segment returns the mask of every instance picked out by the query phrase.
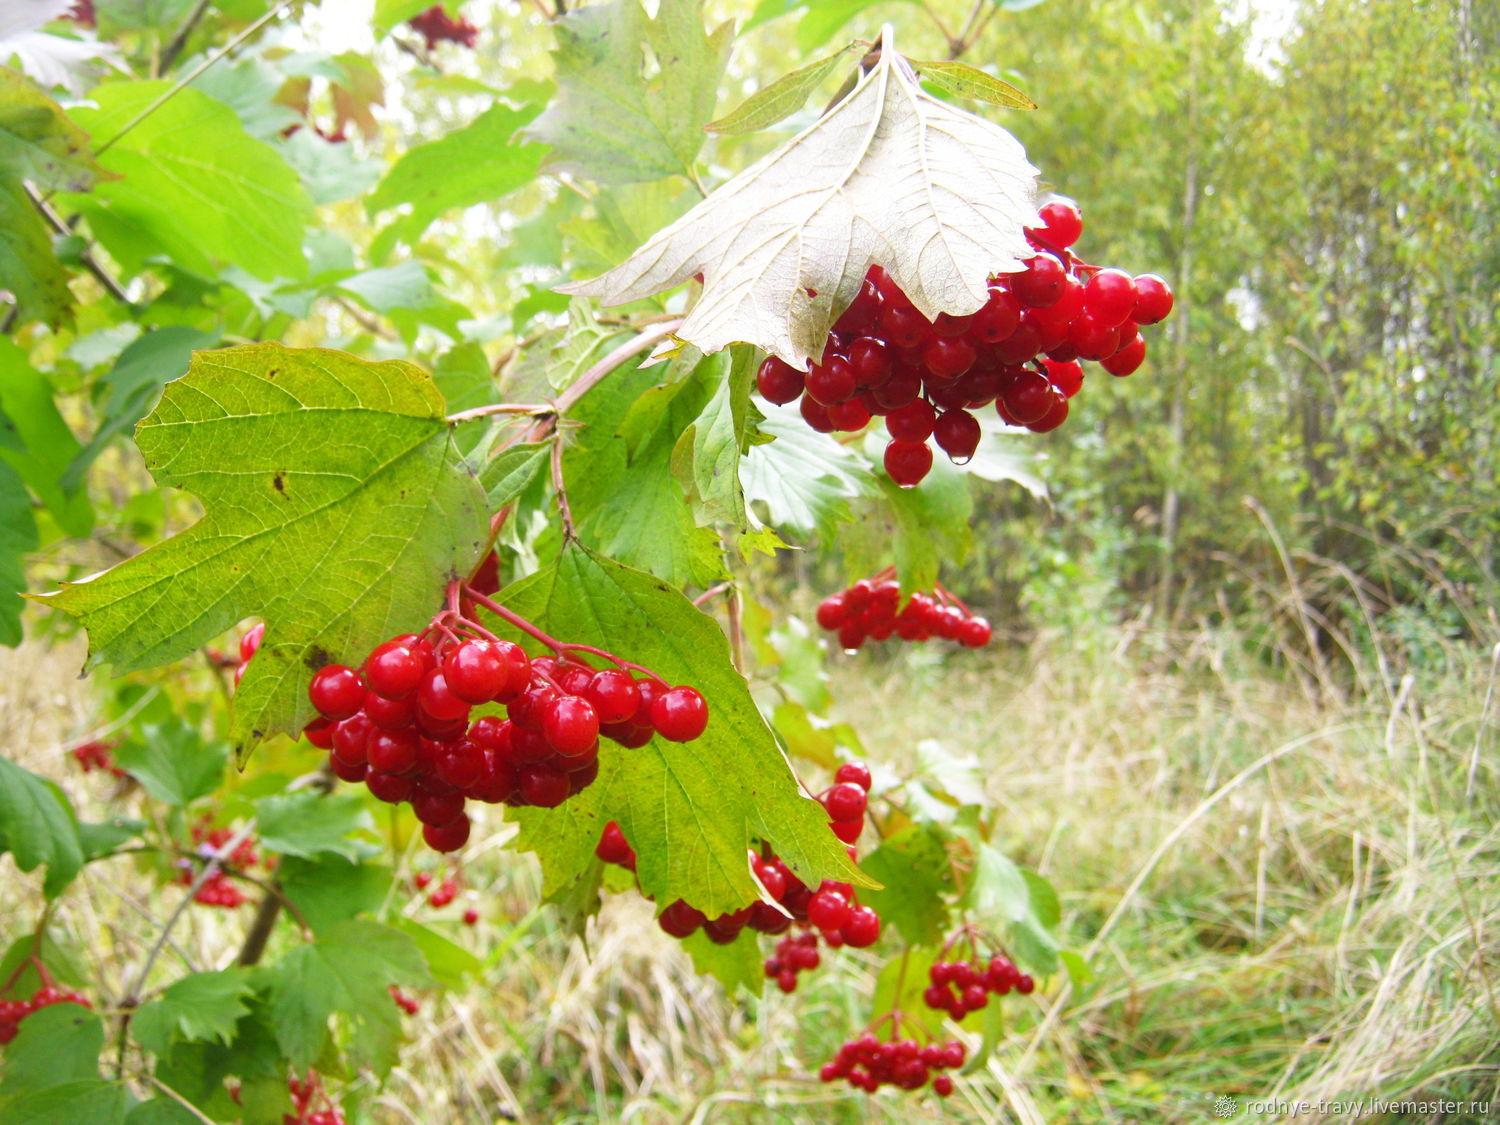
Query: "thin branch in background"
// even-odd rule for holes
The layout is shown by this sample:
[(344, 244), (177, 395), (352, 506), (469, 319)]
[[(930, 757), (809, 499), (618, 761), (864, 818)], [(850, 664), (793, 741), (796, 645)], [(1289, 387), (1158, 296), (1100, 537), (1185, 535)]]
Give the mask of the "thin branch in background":
[(281, 14), (292, 0), (280, 0), (272, 8), (197, 66), (174, 81), (172, 85), (127, 122), (114, 134), (94, 150), (95, 157), (101, 155), (120, 140), (194, 80), (235, 50)]
[(158, 74), (167, 72), (185, 48), (187, 41), (209, 7), (210, 0), (199, 0), (186, 18), (163, 52), (157, 67)]
[(562, 451), (563, 447), (561, 434), (555, 430), (552, 437), (551, 464), (551, 477), (556, 494), (563, 527), (564, 542), (572, 542), (577, 540), (577, 534), (567, 496), (563, 471)]
[(395, 340), (399, 338), (397, 333), (387, 327), (374, 317), (354, 304), (349, 298), (339, 296), (335, 298), (335, 303), (364, 329), (374, 335), (387, 340)]
[[(133, 303), (121, 284), (100, 265), (89, 249), (85, 248), (79, 257), (87, 270), (94, 276), (110, 295), (122, 304), (129, 305)], [(23, 182), (23, 187), (28, 198), (47, 223), (60, 235), (68, 235), (73, 233), (69, 225), (31, 185)]]

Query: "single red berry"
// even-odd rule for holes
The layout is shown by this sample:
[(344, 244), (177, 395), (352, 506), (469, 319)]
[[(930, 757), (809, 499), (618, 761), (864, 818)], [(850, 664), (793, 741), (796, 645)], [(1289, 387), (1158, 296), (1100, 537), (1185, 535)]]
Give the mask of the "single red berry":
[(460, 816), (448, 823), (441, 825), (423, 824), (423, 837), (428, 846), (436, 851), (446, 853), (456, 851), (466, 843), (470, 835), (471, 825), (468, 816), (460, 814)]
[(757, 372), (757, 386), (760, 393), (767, 401), (779, 405), (790, 403), (803, 394), (805, 375), (775, 356), (768, 356), (762, 363)]
[(260, 645), (265, 632), (265, 623), (257, 623), (248, 630), (241, 638), (239, 644), (239, 652), (241, 663), (247, 662), (254, 656)]
[(856, 905), (851, 911), (848, 919), (839, 930), (845, 944), (853, 948), (865, 948), (873, 944), (878, 939), (880, 931), (880, 919), (874, 910), (868, 906)]
[(977, 648), (982, 647), (989, 643), (992, 635), (991, 625), (984, 617), (973, 617), (966, 620), (960, 628), (958, 638), (966, 647)]
[(856, 391), (856, 382), (854, 370), (846, 358), (835, 355), (826, 358), (824, 363), (812, 365), (806, 377), (805, 384), (807, 395), (825, 407), (844, 402), (853, 397)]
[(887, 445), (883, 459), (884, 466), (892, 481), (902, 488), (914, 487), (927, 475), (932, 465), (932, 450), (923, 442), (917, 442), (894, 440)]
[(706, 918), (703, 913), (679, 898), (666, 907), (658, 918), (658, 924), (663, 931), (676, 938), (686, 938), (706, 923)]
[(416, 691), (426, 670), (424, 661), (410, 649), (395, 642), (386, 642), (375, 649), (365, 663), (365, 676), (371, 691), (388, 700), (404, 699)]
[(416, 697), (414, 693), (400, 700), (389, 700), (376, 694), (372, 691), (366, 691), (363, 703), (363, 713), (378, 729), (395, 730), (409, 728), (414, 723), (417, 707)]
[(859, 761), (841, 764), (835, 774), (835, 782), (840, 783), (850, 783), (858, 786), (868, 793), (871, 787), (871, 775), (867, 766)]
[(474, 705), (486, 703), (509, 684), (509, 670), (502, 656), (488, 641), (466, 641), (452, 649), (443, 661), (442, 674), (449, 692), (460, 701)]
[(808, 922), (823, 930), (839, 930), (850, 917), (852, 907), (847, 896), (831, 890), (820, 890), (810, 899), (807, 910)]
[(1056, 249), (1066, 248), (1074, 244), (1082, 233), (1083, 221), (1079, 208), (1072, 200), (1058, 199), (1043, 205), (1039, 212), (1040, 226), (1032, 229), (1049, 245)]
[(611, 820), (606, 826), (596, 847), (596, 856), (604, 862), (623, 866), (635, 855), (617, 822)]
[(371, 794), (381, 801), (392, 804), (398, 804), (407, 799), (413, 791), (414, 783), (411, 778), (404, 775), (371, 770), (364, 780)]
[(571, 758), (584, 756), (597, 742), (599, 730), (599, 719), (592, 705), (585, 699), (575, 696), (565, 695), (552, 700), (544, 710), (542, 734), (548, 743), (560, 756)]
[(530, 687), (514, 701), (507, 705), (507, 715), (515, 727), (539, 732), (542, 727), (544, 713), (548, 704), (558, 696), (558, 691), (552, 685), (535, 680)]
[(462, 917), (464, 924), (472, 927), (478, 924), (480, 916), (478, 910), (472, 907), (465, 910)]
[(964, 1006), (971, 1011), (977, 1011), (985, 1007), (988, 1001), (988, 993), (982, 984), (975, 983), (964, 988), (962, 998)]
[(366, 759), (371, 769), (389, 774), (404, 774), (416, 765), (418, 758), (418, 736), (410, 730), (391, 731), (377, 730), (369, 737), (366, 747)]
[(974, 316), (970, 330), (970, 337), (978, 343), (995, 344), (1009, 337), (1019, 325), (1021, 316), (1021, 305), (1015, 294), (1007, 288), (992, 288), (986, 303)]
[(827, 408), (818, 402), (810, 395), (804, 395), (801, 400), (799, 410), (804, 420), (810, 428), (819, 433), (832, 433), (835, 428), (834, 424), (829, 415)]
[(870, 422), (872, 416), (870, 410), (857, 398), (831, 405), (827, 409), (828, 416), (836, 432), (855, 433), (865, 428)]
[(1133, 333), (1127, 341), (1113, 354), (1100, 361), (1100, 366), (1116, 377), (1126, 377), (1139, 368), (1146, 355), (1146, 343), (1138, 333)]
[(949, 1075), (941, 1074), (932, 1078), (932, 1089), (935, 1095), (941, 1098), (946, 1098), (954, 1092), (954, 1083)]
[(1174, 295), (1168, 283), (1158, 275), (1146, 274), (1133, 278), (1137, 296), (1133, 319), (1139, 324), (1148, 325), (1158, 323), (1173, 311)]
[(820, 603), (816, 615), (819, 626), (826, 630), (835, 630), (843, 624), (845, 617), (845, 606), (843, 596), (835, 594), (825, 599)]
[(1044, 416), (1026, 427), (1034, 432), (1041, 433), (1049, 432), (1059, 427), (1067, 418), (1069, 411), (1069, 400), (1059, 392), (1054, 390), (1052, 403), (1047, 412)]
[(1119, 333), (1116, 327), (1106, 323), (1087, 309), (1074, 321), (1069, 330), (1068, 342), (1074, 350), (1078, 358), (1089, 360), (1102, 360), (1118, 350)]
[(545, 808), (553, 808), (563, 803), (570, 794), (569, 774), (555, 767), (547, 764), (534, 764), (525, 766), (518, 771), (518, 787), (520, 795), (527, 805)]
[(872, 391), (872, 397), (879, 407), (888, 413), (909, 404), (919, 398), (923, 388), (923, 384), (920, 373), (903, 365), (894, 368), (890, 377), (882, 384)]
[(329, 761), (330, 768), (336, 777), (346, 782), (357, 783), (365, 780), (369, 769), (365, 763), (350, 764), (334, 754), (330, 754)]
[(937, 418), (933, 430), (933, 440), (955, 463), (962, 464), (971, 459), (981, 439), (981, 428), (977, 419), (965, 409), (946, 410)]
[(708, 708), (703, 696), (694, 688), (687, 686), (676, 686), (661, 695), (652, 703), (651, 722), (658, 734), (670, 741), (677, 742), (689, 742), (703, 734), (708, 721)]
[(1052, 386), (1044, 377), (1028, 369), (1018, 376), (1003, 393), (999, 401), (1003, 402), (1007, 413), (1017, 424), (1026, 425), (1041, 419), (1053, 405), (1054, 393)]
[(836, 837), (847, 844), (854, 844), (859, 838), (864, 828), (864, 820), (860, 819), (830, 821), (830, 826)]
[(931, 404), (924, 400), (918, 399), (907, 405), (888, 413), (885, 418), (885, 425), (888, 432), (894, 440), (905, 442), (924, 442), (932, 434), (937, 415)]
[(1084, 303), (1086, 311), (1100, 322), (1111, 327), (1118, 326), (1130, 316), (1136, 304), (1137, 294), (1133, 277), (1119, 269), (1101, 269), (1084, 285)]
[(923, 342), (931, 332), (931, 326), (924, 316), (908, 303), (904, 305), (888, 303), (880, 312), (878, 319), (879, 334), (890, 344), (897, 347), (913, 347)]
[(461, 793), (435, 793), (424, 789), (416, 792), (411, 799), (412, 807), (417, 819), (425, 825), (438, 826), (450, 824), (464, 812), (465, 798)]
[(314, 675), (308, 689), (309, 698), (316, 710), (325, 718), (336, 721), (349, 718), (361, 709), (365, 698), (365, 688), (356, 671), (344, 665), (331, 664), (323, 667)]
[(467, 718), (471, 706), (452, 692), (443, 673), (439, 671), (432, 671), (425, 676), (417, 692), (418, 708), (428, 716), (441, 722), (451, 722)]
[(854, 373), (857, 386), (864, 388), (878, 387), (888, 380), (893, 371), (893, 358), (890, 349), (883, 340), (872, 337), (861, 337), (852, 341), (848, 350), (848, 361)]
[(640, 704), (640, 694), (634, 680), (629, 673), (618, 669), (606, 669), (593, 674), (583, 694), (592, 705), (601, 724), (626, 722), (634, 716)]
[(855, 783), (841, 782), (832, 787), (822, 796), (821, 800), (831, 819), (837, 821), (845, 821), (856, 820), (864, 815), (866, 809), (867, 797), (865, 789)]
[(485, 771), (485, 758), (483, 749), (476, 743), (466, 739), (447, 746), (433, 757), (433, 771), (439, 780), (460, 790), (465, 790), (479, 781)]
[(925, 345), (922, 350), (923, 365), (933, 378), (943, 382), (951, 381), (967, 372), (976, 359), (977, 353), (973, 345), (963, 339), (934, 335)]
[(1048, 380), (1066, 397), (1071, 398), (1081, 389), (1084, 378), (1082, 367), (1076, 362), (1061, 363), (1047, 358), (1043, 362)]
[(1061, 262), (1052, 254), (1042, 253), (1029, 260), (1026, 269), (1011, 276), (1010, 288), (1022, 306), (1038, 308), (1053, 305), (1061, 296), (1068, 276)]

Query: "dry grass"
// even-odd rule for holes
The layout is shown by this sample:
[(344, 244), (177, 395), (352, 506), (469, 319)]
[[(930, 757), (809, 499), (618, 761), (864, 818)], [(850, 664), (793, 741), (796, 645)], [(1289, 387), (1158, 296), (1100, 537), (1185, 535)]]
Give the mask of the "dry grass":
[[(877, 958), (849, 952), (812, 977), (795, 999), (737, 1003), (696, 975), (639, 902), (611, 899), (591, 934), (588, 954), (537, 909), (533, 865), (503, 850), (507, 827), (493, 820), (464, 867), (487, 920), (452, 934), (487, 958), (483, 980), (463, 992), (427, 997), (399, 1069), (370, 1099), (373, 1122), (656, 1122), (1205, 1121), (1215, 1095), (1311, 1102), (1413, 1096), (1497, 1099), (1500, 1068), (1500, 837), (1497, 833), (1496, 706), (1485, 699), (1496, 670), (1487, 650), (1446, 649), (1447, 659), (1391, 679), (1370, 672), (1376, 690), (1325, 695), (1264, 664), (1244, 638), (1224, 629), (1174, 637), (1128, 630), (1041, 639), (1028, 649), (945, 661), (923, 650), (893, 660), (839, 659), (831, 672), (842, 712), (857, 722), (873, 755), (901, 766), (924, 737), (982, 761), (1008, 850), (1047, 874), (1064, 895), (1066, 940), (1089, 953), (1098, 981), (1071, 995), (1055, 980), (1015, 1012), (993, 1061), (942, 1107), (929, 1097), (842, 1095), (806, 1077), (866, 1013)], [(6, 753), (62, 778), (60, 747), (88, 725), (87, 689), (69, 679), (78, 651), (0, 654)], [(65, 899), (57, 920), (117, 989), (173, 898), (113, 860)], [(179, 960), (203, 967), (225, 962), (242, 921), (199, 910), (179, 934)], [(109, 792), (96, 778), (64, 777), (74, 796)], [(8, 859), (0, 871), (8, 902), (23, 901)]]

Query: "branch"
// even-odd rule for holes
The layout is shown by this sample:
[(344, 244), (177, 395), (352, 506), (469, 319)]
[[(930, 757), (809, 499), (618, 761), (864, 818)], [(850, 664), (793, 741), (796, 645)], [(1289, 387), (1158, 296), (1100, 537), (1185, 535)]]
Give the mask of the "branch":
[[(116, 300), (128, 306), (134, 304), (119, 282), (98, 263), (89, 249), (85, 248), (79, 258), (85, 267)], [(23, 182), (23, 187), (28, 198), (47, 223), (60, 235), (69, 235), (74, 233), (69, 225), (29, 183)]]
[(236, 963), (243, 967), (250, 967), (257, 964), (264, 952), (279, 915), (282, 903), (281, 893), (268, 890), (258, 905), (256, 913), (247, 933)]
[(197, 4), (185, 19), (182, 25), (164, 50), (158, 65), (158, 73), (164, 73), (169, 70), (184, 48), (189, 37), (209, 7), (209, 0), (198, 0)]
[(565, 544), (577, 541), (577, 534), (567, 497), (563, 472), (562, 451), (562, 435), (554, 429), (551, 454), (551, 473), (552, 481), (557, 497), (562, 523)]
[(557, 415), (563, 415), (591, 389), (629, 359), (653, 346), (661, 340), (673, 334), (682, 324), (685, 318), (679, 317), (662, 323), (642, 332), (638, 336), (613, 350), (589, 369), (558, 398), (555, 407)]

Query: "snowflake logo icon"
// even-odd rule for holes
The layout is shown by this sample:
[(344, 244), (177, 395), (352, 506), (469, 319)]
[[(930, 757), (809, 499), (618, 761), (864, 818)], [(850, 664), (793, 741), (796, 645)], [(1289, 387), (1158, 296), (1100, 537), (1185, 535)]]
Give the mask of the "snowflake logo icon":
[(1239, 1107), (1236, 1099), (1227, 1095), (1221, 1095), (1216, 1098), (1213, 1104), (1213, 1111), (1215, 1116), (1222, 1119), (1230, 1118), (1236, 1113)]

